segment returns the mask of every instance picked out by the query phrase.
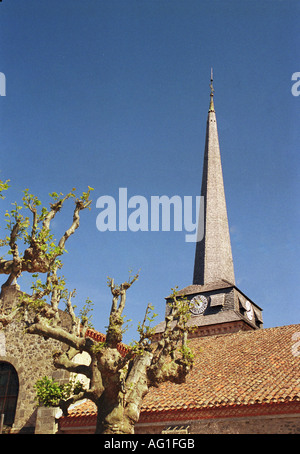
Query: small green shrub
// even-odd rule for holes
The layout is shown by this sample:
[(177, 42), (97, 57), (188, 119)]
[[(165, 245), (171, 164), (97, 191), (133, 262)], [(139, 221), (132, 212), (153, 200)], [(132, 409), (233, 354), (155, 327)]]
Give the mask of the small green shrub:
[(54, 379), (46, 377), (41, 378), (43, 379), (38, 380), (34, 386), (36, 390), (36, 398), (40, 404), (42, 404), (47, 407), (51, 407), (59, 405), (60, 400), (64, 400), (68, 399), (71, 395), (78, 394), (83, 390), (83, 386), (81, 382), (73, 380), (65, 384), (59, 384), (54, 381)]

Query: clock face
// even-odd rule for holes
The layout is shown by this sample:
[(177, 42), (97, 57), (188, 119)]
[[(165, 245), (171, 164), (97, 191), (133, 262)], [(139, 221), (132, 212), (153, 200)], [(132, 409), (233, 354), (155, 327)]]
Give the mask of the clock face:
[(254, 316), (253, 309), (251, 303), (248, 301), (247, 300), (245, 304), (246, 310), (246, 315), (250, 321), (251, 320), (252, 320)]
[(203, 313), (207, 307), (208, 303), (208, 301), (206, 297), (202, 295), (196, 295), (190, 302), (190, 312), (194, 315), (199, 315), (203, 314)]

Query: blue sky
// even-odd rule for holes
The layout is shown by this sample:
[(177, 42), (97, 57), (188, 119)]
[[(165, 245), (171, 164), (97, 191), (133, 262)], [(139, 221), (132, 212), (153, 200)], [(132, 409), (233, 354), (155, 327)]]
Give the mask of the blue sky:
[[(298, 323), (300, 318), (299, 289), (299, 155), (300, 133), (299, 123), (300, 97), (291, 96), (292, 74), (300, 70), (297, 22), (300, 6), (298, 1), (261, 0), (257, 1), (143, 0), (70, 0), (46, 2), (35, 0), (4, 0), (0, 5), (0, 71), (6, 75), (6, 97), (0, 97), (0, 126), (1, 148), (0, 178), (12, 180), (6, 202), (1, 204), (4, 213), (9, 202), (21, 199), (23, 189), (28, 188), (47, 204), (49, 192), (68, 192), (74, 185), (79, 193), (91, 185), (94, 189), (92, 210), (82, 214), (80, 230), (68, 241), (64, 269), (69, 288), (77, 288), (76, 304), (80, 307), (88, 296), (94, 303), (94, 326), (103, 331), (107, 323), (111, 300), (105, 279), (110, 276), (121, 282), (127, 279), (129, 269), (140, 270), (140, 278), (128, 292), (126, 313), (134, 325), (142, 319), (147, 302), (153, 303), (161, 321), (164, 314), (164, 298), (176, 284), (182, 288), (192, 283), (195, 244), (185, 242), (185, 232), (99, 232), (96, 227), (96, 199), (104, 194), (118, 198), (118, 188), (127, 187), (128, 196), (143, 195), (149, 200), (152, 195), (200, 195), (206, 122), (209, 100), (210, 67), (214, 67), (215, 106), (217, 115), (226, 197), (237, 286), (263, 309), (265, 327)], [(54, 234), (58, 238), (70, 222), (71, 207), (66, 208), (54, 221)], [(30, 276), (23, 275), (22, 285), (30, 285)], [(134, 327), (125, 339), (132, 337), (136, 331)]]

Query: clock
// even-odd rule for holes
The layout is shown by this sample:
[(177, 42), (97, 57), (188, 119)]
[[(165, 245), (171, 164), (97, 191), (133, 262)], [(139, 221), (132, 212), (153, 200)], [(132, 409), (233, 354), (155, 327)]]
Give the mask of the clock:
[(208, 305), (208, 300), (205, 296), (201, 295), (196, 295), (198, 296), (193, 297), (191, 301), (190, 302), (190, 312), (194, 315), (200, 315), (204, 312)]
[(250, 302), (248, 301), (246, 301), (245, 305), (246, 311), (246, 315), (250, 321), (251, 320), (252, 320), (254, 316), (253, 308)]

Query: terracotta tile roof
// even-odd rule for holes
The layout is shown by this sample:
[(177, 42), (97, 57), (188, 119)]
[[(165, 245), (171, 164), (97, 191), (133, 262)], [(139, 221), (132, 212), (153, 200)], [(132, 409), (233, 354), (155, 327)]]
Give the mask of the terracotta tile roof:
[(97, 408), (95, 404), (91, 401), (86, 399), (75, 404), (70, 406), (68, 412), (68, 417), (61, 416), (59, 420), (60, 427), (68, 427), (95, 426), (97, 418)]
[[(295, 333), (300, 333), (300, 324), (265, 329), (239, 332), (230, 334), (192, 339), (190, 343), (195, 355), (194, 367), (187, 377), (186, 383), (179, 385), (164, 383), (158, 388), (152, 388), (145, 398), (142, 407), (142, 414), (146, 414), (158, 412), (203, 410), (211, 408), (256, 406), (260, 404), (268, 404), (293, 403), (300, 406), (300, 357), (295, 348), (296, 338)], [(71, 410), (67, 419), (77, 418), (87, 415), (96, 415), (96, 406), (91, 402), (87, 401)]]
[(96, 415), (97, 410), (96, 405), (91, 401), (86, 399), (83, 401), (81, 401), (69, 407), (69, 416), (71, 417), (92, 416)]
[(147, 412), (162, 410), (190, 409), (231, 405), (249, 405), (259, 403), (272, 403), (294, 401), (300, 401), (300, 356), (294, 356), (292, 348), (294, 344), (293, 334), (300, 331), (300, 325), (290, 325), (281, 327), (249, 331), (242, 331), (231, 334), (193, 339), (189, 342), (194, 352), (195, 358), (194, 366), (187, 378), (186, 383), (178, 386), (170, 383), (164, 383), (157, 389), (153, 389), (144, 399), (142, 411)]

